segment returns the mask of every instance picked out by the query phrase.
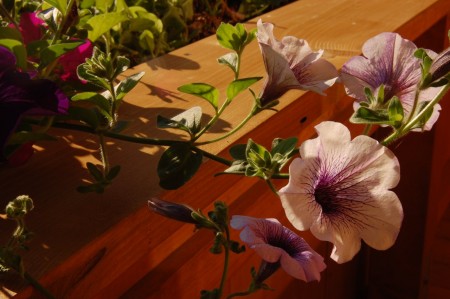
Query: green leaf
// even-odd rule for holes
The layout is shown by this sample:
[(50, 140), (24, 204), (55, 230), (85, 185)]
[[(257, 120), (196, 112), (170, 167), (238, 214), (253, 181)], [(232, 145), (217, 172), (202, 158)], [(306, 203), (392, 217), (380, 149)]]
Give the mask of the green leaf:
[(44, 2), (45, 2), (56, 8), (64, 15), (66, 15), (67, 9), (67, 1), (65, 0), (44, 0)]
[(88, 161), (86, 165), (89, 172), (94, 178), (97, 182), (99, 182), (103, 181), (103, 173), (99, 170), (98, 166), (93, 164), (94, 163), (89, 162)]
[(109, 171), (106, 176), (106, 179), (110, 181), (114, 179), (119, 173), (121, 168), (120, 165), (115, 165), (117, 166), (112, 167)]
[(246, 159), (248, 163), (252, 165), (255, 169), (261, 169), (269, 167), (271, 163), (272, 158), (270, 152), (266, 150), (266, 148), (256, 143), (251, 139), (249, 139), (247, 144), (246, 151)]
[(216, 31), (216, 36), (218, 41), (220, 45), (226, 48), (236, 51), (236, 53), (240, 54), (244, 48), (247, 37), (247, 33), (243, 25), (239, 23), (234, 26), (230, 24), (225, 23), (221, 23)]
[[(433, 109), (429, 109), (420, 120), (416, 123), (412, 129), (417, 128), (423, 128), (428, 121), (431, 117), (433, 113), (434, 109), (432, 108)], [(424, 102), (420, 102), (417, 110), (417, 114), (424, 110), (429, 103), (429, 101), (422, 101)]]
[(109, 121), (113, 119), (111, 113), (110, 115), (111, 105), (107, 98), (101, 94), (99, 94), (95, 92), (83, 92), (75, 95), (70, 99), (75, 102), (78, 101), (86, 101), (91, 103), (94, 104), (101, 114), (105, 116)]
[(114, 0), (95, 0), (95, 7), (104, 13), (108, 12), (114, 3)]
[[(16, 62), (17, 66), (21, 68), (22, 70), (26, 70), (27, 68), (27, 52), (25, 47), (21, 41), (20, 40), (3, 38), (4, 39), (0, 39), (0, 46), (2, 46), (6, 48), (12, 52), (15, 56), (16, 58)], [(2, 31), (7, 27), (1, 27), (1, 31)]]
[(237, 254), (244, 252), (245, 252), (246, 248), (245, 245), (241, 245), (239, 242), (232, 240), (229, 241), (230, 249), (231, 251)]
[(130, 76), (123, 80), (117, 85), (116, 90), (116, 100), (122, 100), (125, 95), (135, 87), (140, 80), (145, 74), (145, 72), (141, 72)]
[(193, 83), (184, 85), (178, 87), (178, 90), (185, 93), (197, 96), (206, 100), (211, 104), (216, 111), (217, 111), (218, 107), (219, 91), (214, 87), (208, 84), (202, 83)]
[(394, 96), (390, 101), (389, 103), (388, 110), (389, 119), (393, 126), (397, 128), (401, 125), (404, 118), (404, 108), (403, 110), (402, 104), (398, 97)]
[(228, 66), (236, 75), (237, 71), (238, 56), (235, 52), (231, 52), (231, 53), (226, 54), (218, 58), (218, 63)]
[(179, 143), (168, 148), (162, 155), (157, 167), (158, 175), (160, 179), (160, 186), (165, 189), (172, 190), (179, 188), (192, 178), (199, 168), (202, 162), (203, 154), (192, 151), (189, 144), (183, 143)]
[(82, 122), (88, 125), (94, 129), (98, 128), (99, 124), (100, 124), (99, 119), (98, 113), (96, 113), (93, 110), (80, 107), (78, 107), (71, 105), (69, 108), (69, 115), (71, 119), (77, 120)]
[(186, 131), (193, 137), (199, 130), (201, 126), (201, 122), (202, 112), (201, 107), (197, 106), (189, 109), (181, 113), (170, 119), (166, 118), (162, 116), (158, 115), (157, 120), (157, 128), (173, 128), (180, 129)]
[(389, 117), (386, 111), (384, 110), (373, 110), (362, 106), (358, 108), (358, 110), (351, 116), (350, 120), (352, 123), (373, 124), (390, 124)]
[(94, 74), (86, 63), (82, 64), (77, 67), (77, 74), (79, 78), (87, 81), (102, 88), (103, 89), (109, 89), (109, 85), (108, 81), (104, 78), (101, 77)]
[(236, 160), (246, 160), (246, 152), (247, 144), (235, 144), (237, 145), (233, 145), (229, 150), (231, 156)]
[(293, 152), (297, 149), (297, 145), (298, 139), (299, 138), (293, 137), (285, 139), (278, 138), (274, 139), (272, 143), (272, 147), (271, 154), (274, 155), (277, 153), (281, 154), (283, 156), (290, 157)]
[(253, 84), (260, 80), (263, 77), (250, 77), (252, 78), (247, 78), (235, 80), (230, 83), (227, 88), (227, 98), (230, 100), (234, 99), (239, 93), (248, 88)]
[(87, 22), (85, 26), (88, 31), (88, 39), (94, 42), (105, 33), (121, 22), (128, 20), (128, 15), (124, 12), (113, 12), (109, 13), (106, 13), (94, 16), (90, 18)]
[(41, 52), (40, 53), (40, 62), (39, 67), (42, 69), (62, 55), (76, 48), (85, 42), (83, 41), (71, 41), (73, 42), (69, 42), (58, 44), (53, 45), (43, 48)]

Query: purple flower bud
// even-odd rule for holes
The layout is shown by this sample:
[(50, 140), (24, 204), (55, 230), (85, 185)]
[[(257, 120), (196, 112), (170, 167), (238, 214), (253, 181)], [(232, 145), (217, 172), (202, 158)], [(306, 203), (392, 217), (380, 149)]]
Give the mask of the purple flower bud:
[(438, 55), (433, 61), (432, 63), (429, 71), (432, 77), (432, 82), (433, 82), (440, 79), (445, 76), (450, 72), (450, 47), (449, 47)]
[(163, 200), (161, 199), (153, 198), (148, 201), (149, 208), (154, 212), (168, 218), (187, 223), (198, 224), (191, 216), (193, 212), (195, 212), (192, 208), (186, 205)]

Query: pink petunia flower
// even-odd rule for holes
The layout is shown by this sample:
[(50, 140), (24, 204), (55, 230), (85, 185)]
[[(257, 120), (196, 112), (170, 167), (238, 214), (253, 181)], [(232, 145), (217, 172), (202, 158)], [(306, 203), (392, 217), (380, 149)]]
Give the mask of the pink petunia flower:
[(231, 227), (235, 229), (242, 230), (240, 234), (241, 240), (258, 253), (263, 260), (257, 278), (257, 283), (261, 283), (277, 270), (281, 266), (288, 274), (296, 278), (309, 282), (315, 280), (320, 281), (320, 272), (324, 270), (326, 266), (323, 262), (323, 258), (308, 245), (306, 241), (287, 228), (281, 225), (279, 221), (275, 219), (262, 219), (244, 216), (234, 215), (230, 222)]
[(310, 90), (323, 95), (323, 91), (333, 85), (336, 81), (338, 77), (337, 71), (333, 64), (321, 58), (323, 51), (313, 52), (306, 41), (292, 36), (285, 36), (280, 42), (273, 36), (273, 24), (269, 23), (264, 23), (260, 20), (257, 21), (257, 39), (259, 43), (268, 77), (260, 94), (261, 106), (265, 106), (269, 103), (275, 100), (291, 89)]
[(44, 79), (32, 79), (28, 73), (21, 72), (16, 69), (16, 58), (7, 48), (0, 47), (0, 124), (0, 163), (6, 159), (4, 151), (10, 136), (15, 130), (23, 115), (35, 115), (39, 116), (65, 114), (68, 112), (69, 100), (66, 95), (62, 92), (54, 82)]
[(75, 49), (63, 55), (59, 58), (59, 62), (62, 67), (62, 73), (60, 77), (64, 81), (74, 81), (79, 80), (77, 73), (77, 67), (81, 64), (85, 62), (86, 58), (91, 58), (93, 51), (93, 45), (90, 40), (86, 40), (86, 41)]
[(403, 217), (403, 212), (401, 204), (396, 194), (390, 190), (399, 183), (399, 162), (393, 153), (387, 148), (378, 143), (375, 139), (362, 135), (351, 140), (350, 132), (345, 126), (339, 123), (327, 121), (320, 124), (315, 127), (318, 134), (317, 138), (305, 141), (300, 148), (301, 157), (293, 160), (289, 169), (290, 176), (288, 185), (279, 190), (279, 195), (287, 217), (294, 227), (300, 230), (311, 230), (312, 234), (321, 240), (332, 242), (334, 246), (331, 257), (338, 263), (343, 263), (351, 260), (360, 249), (362, 239), (371, 247), (380, 250), (385, 250), (393, 245), (399, 232)]
[[(393, 33), (382, 33), (365, 42), (362, 49), (363, 56), (356, 56), (347, 61), (342, 68), (340, 77), (345, 87), (347, 94), (357, 100), (357, 102), (365, 101), (365, 97), (364, 88), (368, 87), (376, 96), (381, 85), (384, 85), (384, 89), (385, 99), (388, 100), (395, 96), (399, 98), (403, 106), (407, 118), (411, 112), (417, 88), (421, 80), (420, 60), (413, 56), (417, 48), (411, 41), (402, 38), (399, 34)], [(438, 92), (438, 88), (430, 88), (421, 92), (419, 102), (430, 101)], [(435, 105), (433, 113), (431, 117), (425, 125), (423, 130), (430, 130), (438, 118), (440, 107), (439, 105)], [(436, 57), (436, 53), (428, 49), (427, 54), (432, 58)], [(419, 128), (414, 131), (422, 131)], [(356, 109), (360, 105), (355, 105)]]
[(38, 17), (36, 12), (32, 12), (28, 13), (21, 13), (19, 27), (25, 46), (30, 43), (41, 39), (43, 35), (43, 28), (45, 24), (43, 20)]

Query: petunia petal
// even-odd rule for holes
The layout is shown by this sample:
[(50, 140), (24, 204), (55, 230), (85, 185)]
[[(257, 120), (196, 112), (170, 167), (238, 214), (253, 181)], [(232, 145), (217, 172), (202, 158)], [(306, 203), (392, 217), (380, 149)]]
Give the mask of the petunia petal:
[(290, 176), (289, 183), (284, 187), (280, 189), (278, 193), (287, 218), (293, 225), (296, 229), (303, 230), (308, 230), (317, 217), (320, 215), (320, 208), (315, 201), (311, 193), (314, 191), (310, 181), (315, 179), (310, 177), (314, 175), (314, 166), (311, 170), (310, 164), (301, 159), (297, 158), (292, 161), (289, 170)]

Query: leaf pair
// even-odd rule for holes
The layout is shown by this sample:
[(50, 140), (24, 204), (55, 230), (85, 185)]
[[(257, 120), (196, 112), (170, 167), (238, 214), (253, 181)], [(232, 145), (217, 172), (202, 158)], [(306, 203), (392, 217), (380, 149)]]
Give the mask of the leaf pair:
[(278, 138), (273, 141), (271, 150), (269, 151), (264, 147), (256, 143), (251, 139), (249, 139), (247, 145), (239, 144), (230, 148), (230, 153), (234, 160), (233, 165), (226, 170), (225, 173), (243, 173), (247, 176), (254, 176), (263, 178), (265, 181), (281, 170), (295, 153), (296, 146), (298, 139), (294, 137), (286, 139), (282, 139)]

